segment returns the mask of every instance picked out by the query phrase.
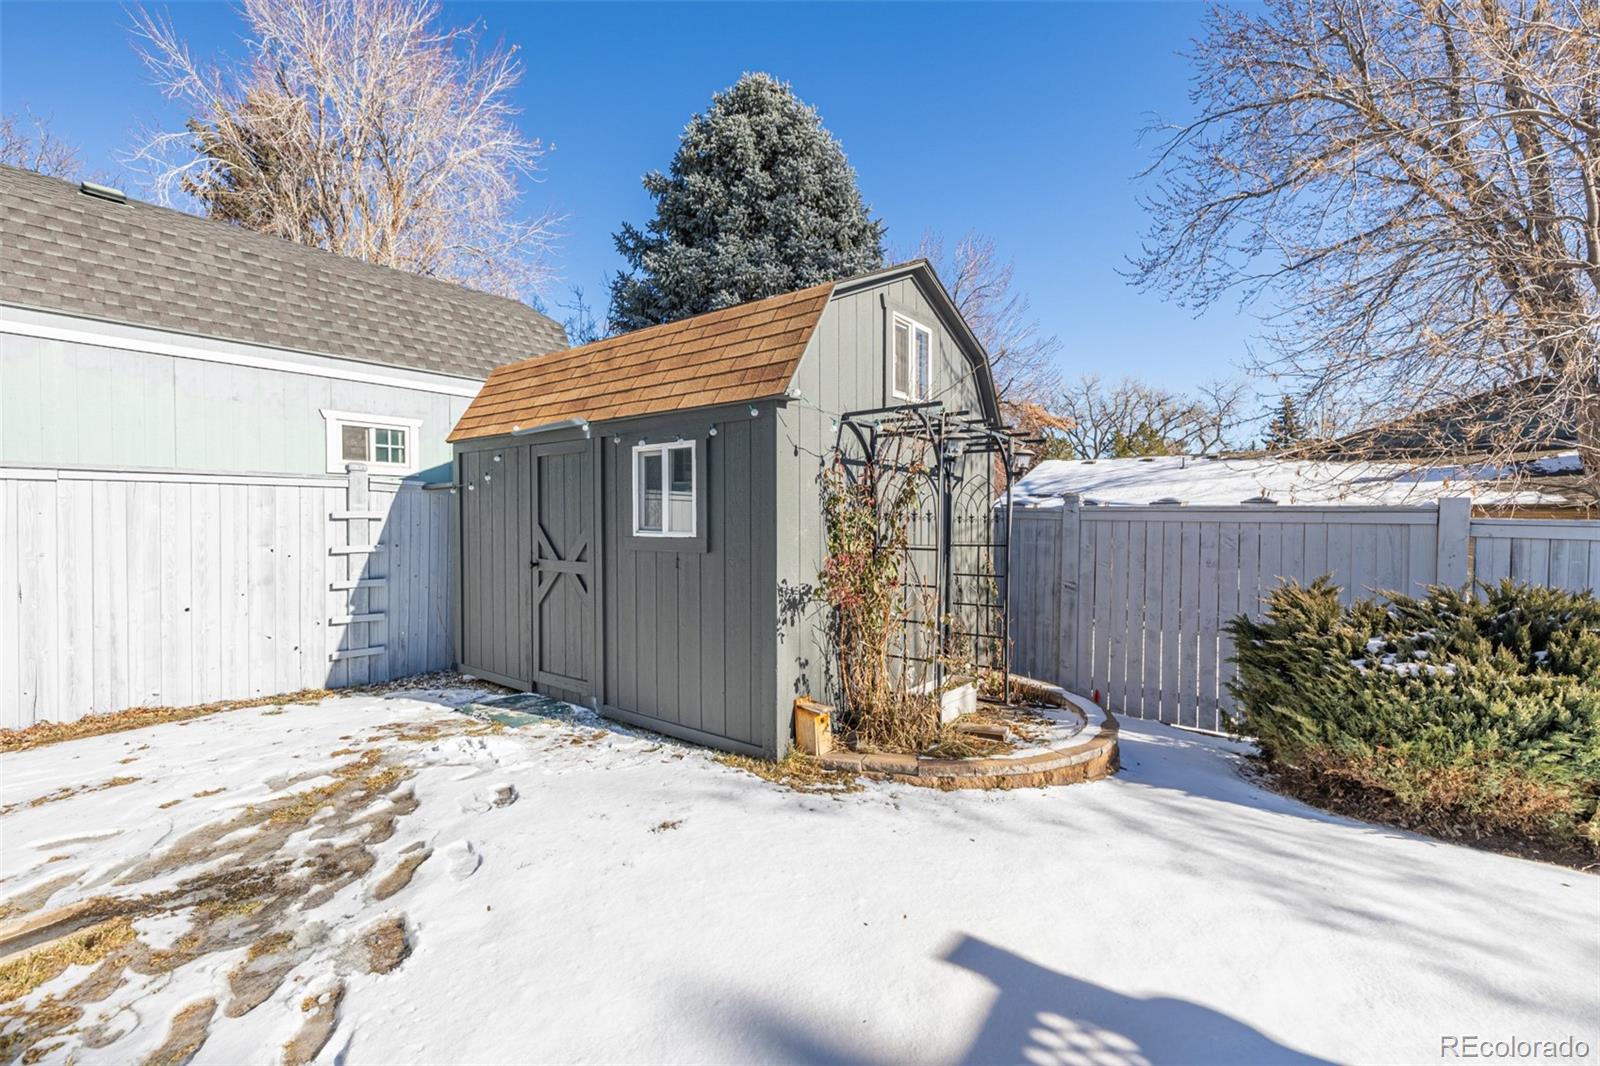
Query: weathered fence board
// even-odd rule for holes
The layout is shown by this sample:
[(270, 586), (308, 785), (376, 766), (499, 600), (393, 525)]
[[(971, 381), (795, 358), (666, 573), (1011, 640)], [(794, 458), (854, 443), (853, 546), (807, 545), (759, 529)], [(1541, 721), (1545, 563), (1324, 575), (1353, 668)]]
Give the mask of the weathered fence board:
[(1329, 574), (1346, 600), (1393, 591), (1419, 592), (1430, 585), (1511, 580), (1576, 590), (1600, 586), (1600, 522), (1568, 520), (1472, 519), (1465, 498), (1419, 507), (1082, 507), (1070, 496), (1062, 508), (1018, 509), (1014, 517), (1011, 596), (1014, 661), (1019, 672), (1057, 682), (1085, 694), (1098, 690), (1113, 711), (1215, 731), (1232, 705), (1227, 685), (1236, 676), (1225, 623), (1242, 612), (1259, 618), (1273, 589), (1288, 579), (1304, 583)]
[[(0, 468), (0, 727), (15, 727), (144, 705), (184, 705), (398, 677), (449, 666), (448, 492), (423, 489), (419, 484), (372, 479), (365, 503), (352, 504), (350, 479)], [(335, 627), (330, 618), (354, 615), (359, 622)], [(354, 540), (343, 526), (368, 527)], [(330, 548), (361, 549), (333, 556)]]

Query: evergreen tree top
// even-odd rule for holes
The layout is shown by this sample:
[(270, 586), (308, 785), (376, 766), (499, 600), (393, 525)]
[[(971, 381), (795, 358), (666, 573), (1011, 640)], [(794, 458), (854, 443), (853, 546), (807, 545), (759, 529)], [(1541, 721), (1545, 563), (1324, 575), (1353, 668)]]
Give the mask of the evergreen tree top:
[(1297, 403), (1293, 396), (1285, 394), (1281, 398), (1278, 410), (1267, 426), (1265, 445), (1268, 451), (1282, 450), (1306, 439), (1308, 435), (1300, 415)]
[(626, 222), (614, 240), (630, 267), (612, 283), (610, 317), (613, 330), (632, 330), (874, 270), (883, 265), (883, 223), (871, 217), (839, 142), (823, 127), (818, 113), (795, 96), (790, 86), (764, 73), (752, 73), (713, 97), (711, 107), (688, 122), (667, 174), (652, 170), (642, 181), (656, 204), (656, 214), (643, 231)]

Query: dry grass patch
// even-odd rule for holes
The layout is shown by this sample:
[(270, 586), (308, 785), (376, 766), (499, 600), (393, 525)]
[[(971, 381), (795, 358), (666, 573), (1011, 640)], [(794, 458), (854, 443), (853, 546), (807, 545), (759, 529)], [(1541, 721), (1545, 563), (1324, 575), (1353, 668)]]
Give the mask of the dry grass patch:
[(0, 964), (0, 1003), (10, 1002), (21, 998), (74, 965), (91, 965), (97, 963), (116, 950), (133, 942), (136, 936), (130, 920), (123, 915), (64, 937)]
[(1015, 745), (1007, 741), (989, 738), (965, 732), (958, 728), (959, 721), (945, 724), (940, 727), (931, 741), (924, 746), (919, 754), (934, 758), (949, 759), (977, 758), (995, 756), (1015, 750)]
[(301, 1008), (307, 1017), (300, 1031), (283, 1046), (283, 1066), (304, 1066), (312, 1061), (327, 1042), (336, 1025), (338, 1008), (344, 994), (344, 983), (340, 981), (319, 995), (309, 996), (302, 1001)]
[[(239, 952), (240, 962), (229, 975), (226, 1006), (174, 1020), (158, 1061), (183, 1062), (199, 1045), (216, 1010), (235, 1018), (266, 1003), (291, 972), (328, 938), (327, 929), (299, 918), (345, 887), (371, 877), (376, 860), (368, 845), (393, 835), (398, 820), (418, 809), (416, 796), (396, 786), (414, 773), (399, 745), (388, 742), (314, 774), (319, 781), (277, 786), (287, 790), (258, 805), (220, 813), (156, 851), (105, 873), (108, 880), (130, 894), (98, 897), (67, 905), (54, 915), (23, 918), (38, 926), (0, 970), (0, 1001), (23, 996), (77, 964), (92, 966), (87, 976), (49, 1002), (6, 1012), (17, 1021), (0, 1034), (0, 1062), (61, 1055), (70, 1040), (86, 1050), (118, 1038), (107, 1017), (90, 1016), (120, 987), (222, 952)], [(308, 1061), (322, 1048), (337, 1022), (338, 991), (316, 998), (286, 1056), (292, 1061)], [(411, 948), (404, 926), (392, 924), (371, 929), (351, 967), (400, 967)], [(156, 949), (138, 939), (132, 922), (145, 917), (186, 914), (191, 926), (171, 947)], [(0, 905), (4, 911), (29, 916), (78, 879), (68, 874), (36, 885)], [(463, 718), (428, 725), (415, 740), (488, 732), (488, 726)], [(378, 887), (398, 892), (428, 855), (406, 854)], [(310, 850), (287, 844), (316, 820)], [(141, 894), (140, 887), (154, 881), (164, 886)], [(366, 839), (343, 843), (353, 833)]]
[(397, 968), (410, 953), (411, 949), (403, 917), (397, 916), (379, 920), (362, 933), (359, 943), (363, 956), (362, 962), (367, 973), (386, 974)]
[(70, 799), (76, 796), (128, 785), (140, 781), (139, 777), (118, 775), (94, 785), (82, 785), (64, 786), (52, 792), (29, 801), (10, 804), (0, 808), (0, 817), (24, 807), (35, 808), (48, 804)]
[(71, 722), (38, 722), (24, 729), (0, 729), (0, 753), (21, 751), (70, 740), (81, 739), (174, 722), (179, 722), (239, 709), (289, 703), (316, 702), (336, 694), (322, 688), (272, 696), (219, 702), (187, 707), (138, 707), (106, 714), (88, 715)]
[(166, 1040), (144, 1060), (143, 1066), (182, 1066), (190, 1061), (198, 1051), (209, 1034), (209, 1025), (218, 1005), (215, 999), (208, 998), (185, 1006), (172, 1018)]
[(29, 913), (44, 905), (56, 892), (76, 881), (77, 874), (68, 874), (43, 882), (0, 903), (0, 920), (5, 920)]
[(713, 757), (721, 764), (750, 774), (793, 791), (816, 794), (841, 794), (861, 791), (863, 786), (857, 775), (849, 772), (829, 769), (815, 758), (792, 749), (783, 759), (777, 761), (729, 753), (718, 753)]
[(507, 693), (515, 690), (476, 679), (469, 680), (456, 673), (446, 671), (420, 675), (384, 683), (333, 690), (309, 689), (275, 695), (224, 701), (185, 707), (137, 707), (111, 713), (88, 715), (69, 723), (39, 722), (23, 729), (0, 729), (0, 753), (21, 751), (61, 742), (121, 732), (161, 724), (186, 721), (229, 711), (259, 707), (274, 707), (266, 714), (281, 713), (283, 707), (292, 704), (314, 704), (331, 697), (383, 695), (411, 690), (464, 686)]
[(382, 751), (371, 748), (354, 761), (342, 765), (331, 771), (334, 780), (272, 804), (248, 808), (250, 814), (264, 814), (267, 821), (277, 824), (296, 824), (305, 823), (347, 791), (374, 797), (388, 792), (412, 773), (408, 768), (396, 765), (381, 765)]
[(432, 855), (432, 848), (425, 848), (402, 856), (396, 866), (381, 878), (373, 888), (373, 898), (380, 901), (391, 897), (409, 885), (418, 867)]
[(77, 1023), (83, 1013), (81, 1008), (61, 1001), (52, 996), (46, 996), (35, 1006), (27, 1010), (8, 1010), (7, 1017), (15, 1024), (0, 1036), (0, 1062), (11, 1062), (18, 1059), (18, 1052), (28, 1048), (19, 1060), (25, 1064), (39, 1061), (60, 1046), (39, 1044), (29, 1047), (38, 1031), (50, 1033), (63, 1031)]
[(253, 961), (265, 955), (281, 953), (288, 948), (293, 941), (293, 935), (284, 931), (277, 931), (263, 936), (253, 942), (247, 951), (247, 961)]

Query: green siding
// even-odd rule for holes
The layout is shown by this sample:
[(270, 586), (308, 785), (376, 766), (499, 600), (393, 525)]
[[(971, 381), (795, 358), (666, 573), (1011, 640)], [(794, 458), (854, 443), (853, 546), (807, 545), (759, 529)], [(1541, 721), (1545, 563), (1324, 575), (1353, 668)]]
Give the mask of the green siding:
[(467, 398), (388, 385), (345, 381), (316, 375), (0, 333), (0, 461), (19, 464), (158, 468), (234, 473), (326, 474), (325, 409), (422, 420), (418, 468), (430, 481), (447, 479), (450, 450), (444, 439), (469, 402)]

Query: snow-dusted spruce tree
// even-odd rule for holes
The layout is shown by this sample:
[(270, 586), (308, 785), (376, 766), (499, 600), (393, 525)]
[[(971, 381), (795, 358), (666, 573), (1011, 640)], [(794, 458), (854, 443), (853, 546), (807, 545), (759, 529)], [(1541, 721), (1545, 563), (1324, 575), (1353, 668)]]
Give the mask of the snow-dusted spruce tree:
[(788, 84), (763, 73), (753, 73), (713, 97), (711, 107), (689, 120), (667, 174), (651, 171), (642, 182), (656, 203), (656, 215), (642, 231), (626, 222), (614, 240), (630, 266), (612, 284), (609, 318), (613, 329), (625, 332), (876, 269), (883, 265), (883, 223), (871, 217), (843, 151), (814, 110), (796, 97)]

